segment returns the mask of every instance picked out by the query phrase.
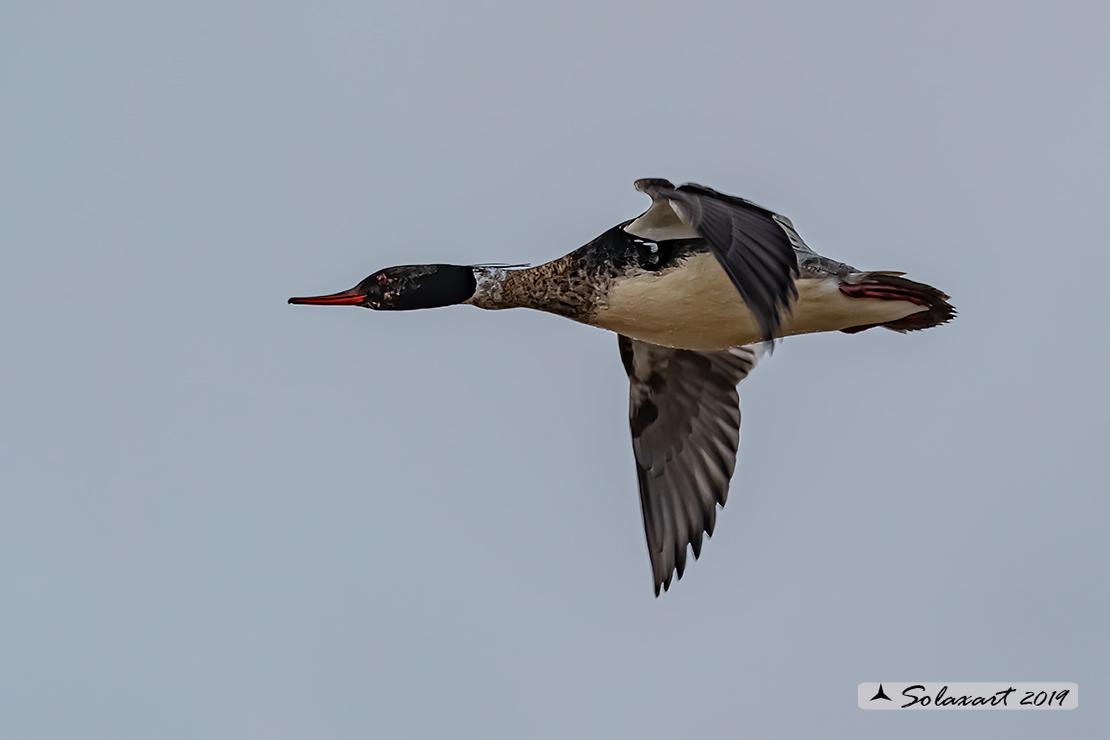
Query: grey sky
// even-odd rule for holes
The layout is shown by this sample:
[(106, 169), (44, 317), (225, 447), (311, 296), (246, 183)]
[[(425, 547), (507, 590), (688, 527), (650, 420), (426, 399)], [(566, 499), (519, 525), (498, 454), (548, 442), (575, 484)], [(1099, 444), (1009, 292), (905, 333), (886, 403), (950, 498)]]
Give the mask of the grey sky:
[[(0, 10), (0, 241), (3, 245), (0, 512), (0, 725), (10, 738), (723, 737), (1096, 737), (1109, 726), (1107, 384), (1105, 279), (1110, 11), (1103, 3), (605, 3), (221, 3), (12, 3)], [(697, 181), (785, 212), (816, 251), (866, 269), (902, 270), (951, 294), (961, 316), (951, 325), (908, 336), (880, 331), (789, 339), (741, 385), (744, 424), (737, 476), (713, 538), (668, 595), (653, 598), (626, 421), (627, 388), (613, 336), (544, 314), (455, 308), (395, 315), (285, 306), (287, 296), (344, 290), (381, 266), (414, 262), (547, 261), (647, 207), (631, 181), (642, 176)], [(1081, 708), (1064, 713), (873, 713), (855, 707), (856, 684), (871, 680), (1076, 681)]]

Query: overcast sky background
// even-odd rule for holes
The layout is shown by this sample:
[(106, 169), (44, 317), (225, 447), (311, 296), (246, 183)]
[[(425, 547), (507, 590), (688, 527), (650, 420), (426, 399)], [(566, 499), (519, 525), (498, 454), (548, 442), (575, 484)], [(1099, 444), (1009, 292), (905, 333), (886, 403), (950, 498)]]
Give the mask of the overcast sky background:
[[(1110, 639), (1106, 254), (1110, 159), (1110, 12), (1105, 3), (663, 3), (273, 3), (7, 2), (0, 11), (0, 210), (2, 335), (0, 409), (0, 733), (9, 738), (726, 737), (1098, 737), (1110, 723)], [(670, 592), (654, 599), (627, 426), (627, 387), (613, 335), (538, 313), (453, 308), (403, 314), (286, 306), (287, 296), (341, 291), (388, 264), (548, 261), (648, 206), (631, 182), (641, 176), (700, 182), (786, 213), (815, 250), (866, 269), (900, 270), (949, 292), (961, 315), (952, 325), (906, 336), (884, 331), (791, 338), (742, 385), (744, 424), (738, 470), (715, 536)], [(855, 706), (860, 681), (1076, 681), (1081, 707), (1073, 712), (863, 712)]]

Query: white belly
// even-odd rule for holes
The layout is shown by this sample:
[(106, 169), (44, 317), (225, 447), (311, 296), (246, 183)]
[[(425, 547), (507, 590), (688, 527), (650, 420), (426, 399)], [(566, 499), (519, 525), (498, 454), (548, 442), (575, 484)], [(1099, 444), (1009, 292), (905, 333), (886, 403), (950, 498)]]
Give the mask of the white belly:
[[(594, 324), (599, 327), (658, 345), (702, 351), (720, 350), (761, 341), (759, 328), (728, 276), (711, 253), (690, 256), (679, 268), (659, 274), (645, 271), (638, 275), (617, 281), (609, 292), (607, 304), (599, 309)], [(852, 298), (840, 292), (838, 278), (806, 278), (795, 282), (799, 295), (791, 314), (784, 322), (781, 335), (789, 335), (835, 330), (894, 321), (926, 309), (910, 302), (867, 298)]]

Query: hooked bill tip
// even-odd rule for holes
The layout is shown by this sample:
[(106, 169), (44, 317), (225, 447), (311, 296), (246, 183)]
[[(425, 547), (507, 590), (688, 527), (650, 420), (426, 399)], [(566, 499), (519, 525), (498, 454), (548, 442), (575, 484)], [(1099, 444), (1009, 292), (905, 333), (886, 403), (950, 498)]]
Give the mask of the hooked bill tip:
[(355, 289), (349, 290), (334, 294), (319, 296), (299, 297), (293, 297), (288, 300), (288, 304), (301, 305), (361, 305), (366, 298), (365, 294)]

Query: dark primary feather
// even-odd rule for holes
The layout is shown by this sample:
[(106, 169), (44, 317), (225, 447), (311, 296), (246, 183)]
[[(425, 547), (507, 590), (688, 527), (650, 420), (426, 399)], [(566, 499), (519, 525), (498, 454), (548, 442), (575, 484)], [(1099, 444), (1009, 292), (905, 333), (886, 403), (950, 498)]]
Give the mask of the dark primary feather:
[(637, 180), (636, 187), (653, 198), (667, 201), (680, 219), (694, 229), (708, 244), (758, 322), (764, 339), (773, 339), (781, 324), (781, 318), (798, 295), (793, 280), (799, 276), (799, 266), (791, 236), (784, 224), (790, 223), (772, 212), (744, 199), (723, 194), (709, 188), (691, 183), (676, 187), (665, 179)]
[(630, 424), (637, 469), (642, 513), (657, 595), (668, 588), (675, 572), (682, 578), (688, 545), (692, 545), (696, 559), (700, 554), (703, 532), (712, 535), (717, 505), (724, 505), (735, 464), (740, 424), (739, 399), (736, 386), (756, 364), (757, 354), (751, 346), (715, 352), (699, 352), (661, 347), (618, 335), (622, 360), (630, 381)]

